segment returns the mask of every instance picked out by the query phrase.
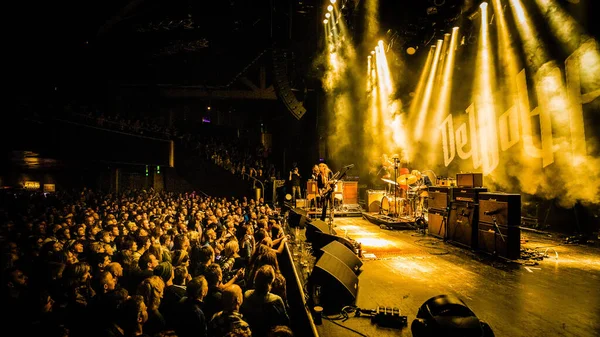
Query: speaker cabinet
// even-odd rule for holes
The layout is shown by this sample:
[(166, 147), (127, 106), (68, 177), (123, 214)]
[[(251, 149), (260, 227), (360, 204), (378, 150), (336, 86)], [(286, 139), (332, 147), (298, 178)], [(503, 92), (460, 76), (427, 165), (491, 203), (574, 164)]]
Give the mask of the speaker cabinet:
[(483, 174), (481, 173), (458, 173), (460, 174), (456, 174), (456, 183), (458, 187), (471, 187), (469, 188), (478, 187), (483, 187)]
[(307, 223), (306, 232), (305, 231), (306, 240), (312, 244), (313, 252), (314, 256), (318, 256), (321, 248), (325, 246), (334, 241), (336, 241), (347, 247), (351, 251), (355, 252), (355, 246), (353, 242), (346, 238), (341, 236), (338, 236), (336, 231), (332, 227), (330, 232), (329, 225), (325, 222), (314, 218), (311, 222)]
[(321, 250), (324, 254), (329, 254), (333, 256), (338, 259), (350, 268), (354, 273), (358, 275), (363, 264), (363, 263), (357, 256), (354, 251), (350, 249), (345, 245), (337, 241), (333, 241), (328, 244), (324, 246)]
[(319, 305), (323, 307), (325, 313), (339, 313), (342, 307), (355, 304), (356, 298), (358, 294), (358, 278), (354, 271), (339, 259), (330, 254), (323, 254), (316, 263), (308, 280), (309, 290), (309, 298), (314, 306)]
[(478, 246), (479, 250), (490, 254), (508, 259), (515, 260), (520, 258), (520, 227), (495, 226), (492, 224), (484, 223), (480, 222), (478, 226)]
[(342, 190), (343, 200), (344, 204), (358, 204), (358, 181), (344, 181), (343, 184), (343, 192)]
[(479, 194), (483, 192), (487, 192), (487, 188), (476, 187), (470, 188), (465, 187), (461, 188), (455, 188), (454, 191), (454, 200), (456, 201), (471, 202), (477, 202), (479, 197)]
[(304, 208), (308, 207), (308, 204), (307, 199), (296, 199), (295, 202), (295, 207), (298, 208)]
[(496, 225), (512, 227), (520, 226), (521, 220), (521, 194), (512, 194), (495, 192), (493, 193), (479, 193), (479, 221), (482, 222), (493, 224), (495, 218)]
[(433, 236), (444, 239), (446, 239), (446, 227), (445, 218), (447, 213), (444, 211), (429, 209), (428, 214), (428, 233)]
[(302, 102), (298, 100), (291, 88), (287, 68), (288, 70), (288, 52), (277, 48), (272, 48), (273, 74), (274, 75), (273, 82), (276, 94), (293, 116), (300, 120), (306, 112), (306, 110)]
[(467, 202), (455, 202), (451, 204), (448, 220), (447, 233), (448, 239), (453, 243), (469, 248), (477, 249), (477, 224), (478, 210), (476, 204)]
[(291, 227), (296, 227), (305, 228), (306, 225), (309, 221), (306, 211), (299, 208), (292, 208), (289, 213), (288, 216), (288, 222)]
[(441, 210), (446, 210), (453, 199), (453, 188), (449, 186), (438, 186), (434, 187), (429, 187), (428, 190), (429, 197), (428, 202), (428, 208), (432, 209)]
[(308, 223), (307, 224), (306, 235), (307, 241), (312, 241), (312, 239), (315, 233), (325, 233), (335, 235), (337, 235), (337, 232), (332, 228), (330, 229), (329, 225), (325, 222), (317, 219), (313, 219)]

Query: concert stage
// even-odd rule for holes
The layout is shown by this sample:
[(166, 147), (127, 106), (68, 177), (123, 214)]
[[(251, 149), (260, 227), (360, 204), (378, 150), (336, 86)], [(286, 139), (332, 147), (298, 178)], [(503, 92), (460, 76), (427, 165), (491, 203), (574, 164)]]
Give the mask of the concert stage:
[[(381, 327), (366, 317), (357, 317), (351, 312), (346, 320), (339, 319), (335, 320), (323, 319), (323, 324), (315, 326), (318, 335), (324, 337), (353, 335), (349, 328), (369, 336), (413, 336), (410, 326), (423, 303), (434, 296), (445, 294), (458, 296), (481, 319), (490, 325), (496, 336), (524, 337), (561, 336), (598, 336), (600, 323), (600, 245), (564, 245), (561, 240), (543, 234), (521, 231), (522, 260), (513, 261), (501, 260), (447, 243), (440, 239), (428, 236), (416, 230), (387, 230), (362, 218), (342, 217), (333, 220), (336, 232), (360, 243), (362, 247), (362, 267), (358, 277), (358, 291), (355, 305), (362, 309), (374, 309), (380, 306), (400, 308), (401, 314), (407, 316), (408, 325), (400, 329)], [(302, 274), (301, 279), (306, 279), (313, 268), (309, 265)], [(337, 314), (329, 318), (340, 318)], [(291, 242), (290, 250), (294, 249)]]

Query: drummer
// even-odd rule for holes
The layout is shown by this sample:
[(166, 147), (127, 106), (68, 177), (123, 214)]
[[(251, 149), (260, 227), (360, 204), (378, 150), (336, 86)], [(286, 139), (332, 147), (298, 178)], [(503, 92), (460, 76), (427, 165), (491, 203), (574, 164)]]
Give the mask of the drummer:
[(416, 204), (415, 211), (422, 215), (424, 211), (426, 206), (425, 204), (425, 200), (428, 196), (427, 188), (433, 185), (432, 181), (427, 175), (423, 175), (420, 171), (416, 170), (412, 170), (411, 174), (417, 178), (415, 183), (410, 185), (411, 191), (415, 192), (419, 199), (414, 201), (418, 204)]
[(417, 179), (415, 183), (410, 185), (411, 189), (415, 190), (418, 189), (425, 189), (428, 187), (433, 186), (433, 184), (431, 180), (427, 175), (423, 175), (420, 171), (416, 170), (411, 170), (411, 174), (415, 176)]

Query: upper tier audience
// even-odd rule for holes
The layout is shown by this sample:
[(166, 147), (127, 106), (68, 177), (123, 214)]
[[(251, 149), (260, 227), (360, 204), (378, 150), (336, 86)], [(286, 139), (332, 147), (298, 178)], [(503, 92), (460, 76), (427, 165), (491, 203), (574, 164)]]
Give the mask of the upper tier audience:
[(0, 191), (0, 240), (2, 275), (1, 305), (5, 314), (1, 317), (3, 336), (43, 335), (50, 336), (257, 336), (279, 335), (289, 330), (282, 327), (289, 324), (285, 282), (273, 257), (287, 240), (281, 230), (281, 218), (269, 206), (248, 198), (238, 199), (215, 198), (194, 193), (178, 194), (149, 191), (132, 191), (121, 194), (100, 194), (86, 188), (76, 194)]

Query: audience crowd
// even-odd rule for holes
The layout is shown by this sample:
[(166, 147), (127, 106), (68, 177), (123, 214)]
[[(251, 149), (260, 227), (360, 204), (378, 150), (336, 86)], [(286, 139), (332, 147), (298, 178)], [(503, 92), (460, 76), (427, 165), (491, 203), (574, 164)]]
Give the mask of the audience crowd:
[(0, 240), (2, 271), (2, 336), (42, 335), (47, 336), (216, 336), (292, 336), (288, 311), (285, 279), (279, 271), (277, 255), (282, 252), (287, 238), (284, 234), (280, 216), (266, 204), (252, 199), (216, 198), (195, 193), (177, 194), (151, 191), (130, 191), (119, 194), (100, 194), (88, 189), (73, 193), (44, 193), (6, 190), (0, 193)]

